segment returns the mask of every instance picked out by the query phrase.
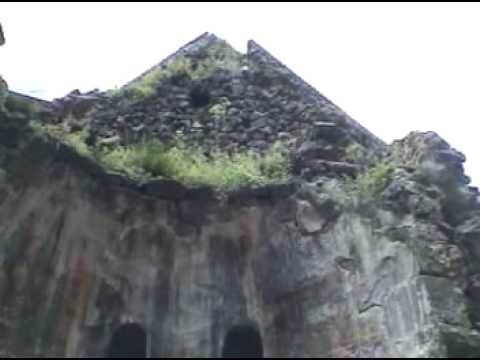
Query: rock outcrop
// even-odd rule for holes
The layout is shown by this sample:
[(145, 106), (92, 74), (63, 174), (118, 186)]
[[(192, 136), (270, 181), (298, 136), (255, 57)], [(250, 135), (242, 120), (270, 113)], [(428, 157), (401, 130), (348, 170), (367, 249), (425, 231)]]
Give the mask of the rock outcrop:
[[(54, 104), (57, 110), (43, 121), (89, 130), (93, 143), (115, 137), (120, 144), (139, 141), (134, 133), (165, 140), (182, 130), (186, 142), (234, 150), (245, 149), (262, 151), (277, 140), (284, 140), (292, 153), (292, 180), (280, 184), (242, 187), (227, 191), (205, 186), (188, 186), (170, 178), (151, 178), (141, 182), (110, 171), (49, 136), (38, 133), (23, 116), (13, 113), (0, 116), (0, 350), (4, 356), (94, 356), (121, 355), (165, 357), (253, 355), (271, 357), (476, 357), (480, 355), (480, 247), (480, 209), (478, 189), (469, 186), (462, 165), (466, 158), (434, 133), (413, 133), (388, 147), (292, 73), (252, 41), (248, 54), (226, 72), (213, 72), (198, 82), (194, 78), (167, 78), (156, 84), (154, 97), (130, 100), (97, 92), (86, 94), (73, 93)], [(194, 54), (218, 39), (206, 34), (180, 50), (180, 55)], [(149, 71), (126, 88), (148, 76)], [(179, 58), (175, 53), (167, 62)]]

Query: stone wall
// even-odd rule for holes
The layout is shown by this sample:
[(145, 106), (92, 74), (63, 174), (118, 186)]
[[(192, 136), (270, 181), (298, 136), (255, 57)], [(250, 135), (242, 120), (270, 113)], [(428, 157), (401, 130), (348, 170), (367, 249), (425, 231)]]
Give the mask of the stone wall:
[(102, 356), (108, 353), (109, 344), (117, 329), (128, 323), (138, 324), (147, 334), (149, 356), (221, 356), (227, 333), (237, 325), (252, 325), (260, 334), (265, 356), (356, 357), (426, 357), (465, 354), (475, 357), (480, 351), (477, 301), (479, 208), (465, 204), (465, 217), (460, 225), (446, 222), (439, 184), (419, 182), (418, 173), (399, 166), (389, 184), (374, 203), (345, 205), (332, 189), (342, 184), (334, 178), (317, 177), (315, 182), (302, 182), (266, 187), (240, 189), (224, 194), (208, 188), (187, 188), (173, 181), (161, 179), (139, 184), (117, 175), (104, 172), (102, 168), (51, 139), (39, 136), (14, 119), (2, 119), (0, 135), (0, 246), (1, 250), (0, 347), (5, 355), (27, 356)]
[(337, 124), (342, 124), (356, 141), (368, 148), (380, 149), (384, 142), (349, 116), (342, 110), (318, 91), (283, 64), (255, 41), (251, 40), (248, 44), (248, 49), (247, 56), (251, 63), (260, 63), (264, 66), (268, 66), (282, 76), (288, 79), (290, 87), (297, 89), (299, 91), (301, 99), (316, 107), (320, 111), (318, 120), (325, 119), (333, 122)]
[[(187, 143), (234, 151), (253, 150), (261, 152), (278, 140), (283, 140), (294, 158), (291, 181), (278, 185), (239, 188), (226, 192), (207, 187), (187, 187), (171, 179), (156, 178), (141, 182), (107, 170), (30, 126), (28, 117), (19, 113), (0, 114), (0, 350), (4, 356), (104, 356), (131, 342), (119, 335), (128, 328), (140, 339), (134, 344), (151, 357), (221, 356), (235, 334), (257, 339), (265, 357), (478, 357), (480, 353), (480, 271), (479, 264), (480, 217), (479, 190), (470, 186), (463, 169), (465, 157), (434, 133), (413, 133), (387, 147), (252, 42), (248, 54), (230, 70), (217, 69), (205, 77), (165, 76), (155, 86), (155, 96), (137, 100), (94, 92), (83, 94), (76, 92), (54, 103), (56, 110), (42, 121), (89, 132), (92, 144), (114, 146), (155, 138), (167, 142), (180, 132)], [(185, 47), (191, 61), (201, 61), (203, 43), (227, 45), (206, 34)], [(375, 172), (379, 164), (389, 172)]]
[[(207, 150), (219, 148), (231, 152), (241, 152), (248, 151), (263, 152), (279, 141), (294, 155), (308, 139), (336, 149), (324, 160), (341, 161), (347, 145), (357, 144), (365, 148), (367, 160), (384, 149), (385, 144), (306, 83), (253, 41), (249, 43), (247, 54), (240, 54), (222, 40), (207, 32), (122, 88), (117, 96), (99, 93), (81, 94), (77, 92), (55, 102), (58, 108), (57, 115), (48, 121), (62, 124), (73, 131), (81, 129), (88, 130), (91, 143), (124, 145), (151, 139), (157, 139), (165, 143), (173, 143), (179, 140), (188, 144), (199, 145)], [(154, 95), (139, 99), (129, 99), (127, 90), (136, 86), (157, 71), (163, 70), (165, 76), (159, 77), (154, 86)], [(223, 55), (227, 60), (211, 67), (207, 75), (197, 76), (194, 70), (190, 70), (193, 74), (178, 74), (182, 60), (186, 59), (196, 66)], [(208, 52), (211, 46), (219, 50), (214, 54)], [(230, 55), (236, 58), (234, 62), (228, 60)]]

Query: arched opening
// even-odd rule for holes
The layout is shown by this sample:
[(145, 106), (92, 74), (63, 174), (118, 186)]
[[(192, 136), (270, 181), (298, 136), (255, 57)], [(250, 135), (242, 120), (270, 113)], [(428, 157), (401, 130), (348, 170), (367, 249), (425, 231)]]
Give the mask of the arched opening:
[(124, 325), (117, 329), (112, 338), (107, 353), (107, 358), (147, 358), (147, 335), (144, 329), (140, 325), (131, 323)]
[(262, 358), (264, 357), (262, 340), (259, 331), (252, 326), (238, 326), (231, 329), (226, 336), (223, 348), (223, 358)]

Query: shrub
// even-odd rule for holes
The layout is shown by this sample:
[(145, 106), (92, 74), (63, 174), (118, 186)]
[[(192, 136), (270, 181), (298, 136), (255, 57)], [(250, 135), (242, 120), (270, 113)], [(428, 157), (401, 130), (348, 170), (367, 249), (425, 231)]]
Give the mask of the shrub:
[(346, 183), (347, 191), (351, 197), (355, 197), (362, 202), (374, 200), (383, 192), (390, 182), (394, 167), (392, 164), (382, 162), (370, 168), (365, 172), (359, 175), (354, 179), (348, 180)]
[(355, 208), (359, 206), (372, 203), (379, 199), (382, 193), (390, 183), (392, 178), (393, 172), (395, 168), (392, 164), (381, 162), (354, 178), (346, 178), (343, 182), (339, 181), (331, 181), (324, 186), (324, 190), (346, 209), (351, 208)]

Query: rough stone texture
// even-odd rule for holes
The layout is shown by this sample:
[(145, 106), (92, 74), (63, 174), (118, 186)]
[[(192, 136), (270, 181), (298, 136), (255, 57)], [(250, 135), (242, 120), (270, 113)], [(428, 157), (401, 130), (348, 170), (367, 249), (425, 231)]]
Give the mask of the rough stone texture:
[[(224, 80), (238, 97), (229, 96), (222, 104), (235, 104), (232, 119), (239, 115), (248, 148), (255, 130), (271, 126), (274, 138), (255, 139), (270, 144), (285, 126), (293, 131), (282, 135), (293, 140), (294, 178), (287, 184), (240, 188), (226, 193), (207, 187), (189, 188), (171, 179), (159, 178), (140, 184), (119, 174), (110, 173), (52, 138), (36, 134), (20, 114), (0, 114), (0, 350), (3, 355), (28, 356), (102, 356), (110, 353), (109, 344), (121, 325), (136, 323), (146, 334), (146, 353), (152, 357), (221, 356), (230, 330), (242, 325), (259, 332), (265, 356), (294, 357), (478, 357), (480, 353), (480, 208), (477, 189), (470, 187), (462, 169), (465, 158), (434, 133), (414, 133), (387, 147), (284, 67), (255, 43), (251, 43), (247, 60), (260, 66), (243, 74), (253, 83), (263, 84), (265, 93), (227, 75)], [(86, 121), (80, 128), (98, 120), (96, 131), (126, 141), (111, 122), (146, 126), (150, 104), (170, 113), (173, 123), (178, 123), (180, 108), (202, 126), (200, 113), (178, 100), (191, 88), (189, 83), (175, 88), (168, 83), (172, 104), (144, 103), (125, 108), (124, 118), (115, 107), (107, 119), (108, 103), (96, 103), (104, 95), (73, 93), (56, 107), (64, 112), (59, 121)], [(367, 153), (395, 167), (385, 185), (369, 198), (349, 191), (348, 183), (365, 174), (370, 161), (344, 161), (346, 150), (351, 144), (361, 144)], [(197, 50), (217, 38), (205, 35), (180, 50), (182, 54)], [(216, 74), (207, 87), (213, 99), (224, 95)], [(311, 121), (306, 115), (306, 103), (315, 104)], [(239, 146), (233, 137), (225, 139), (226, 145)], [(93, 106), (99, 118), (87, 118)], [(224, 125), (235, 128), (235, 120)], [(72, 120), (71, 113), (83, 115)], [(213, 114), (224, 114), (217, 107)]]
[[(0, 178), (1, 310), (0, 347), (5, 354), (26, 355), (88, 356), (105, 354), (114, 331), (123, 323), (139, 323), (149, 335), (150, 356), (220, 356), (226, 333), (234, 325), (254, 323), (260, 331), (266, 356), (326, 356), (330, 357), (441, 356), (467, 351), (471, 356), (480, 350), (476, 328), (478, 321), (478, 280), (476, 239), (480, 235), (479, 218), (475, 215), (455, 230), (442, 222), (441, 214), (413, 213), (408, 197), (394, 209), (386, 200), (366, 211), (343, 208), (320, 184), (239, 190), (221, 198), (211, 189), (188, 189), (170, 180), (157, 180), (137, 185), (105, 173), (96, 165), (50, 140), (36, 137), (12, 119), (3, 119), (1, 132), (24, 134), (18, 141), (3, 142)], [(396, 177), (382, 195), (387, 199), (393, 197), (391, 187), (401, 188), (415, 173)], [(419, 186), (410, 190), (410, 197), (428, 196)]]
[[(384, 148), (385, 144), (279, 62), (257, 43), (250, 41), (246, 55), (239, 53), (222, 40), (211, 34), (206, 33), (188, 44), (125, 86), (120, 91), (131, 88), (156, 71), (164, 69), (166, 75), (155, 82), (155, 95), (132, 102), (127, 96), (113, 96), (95, 91), (84, 94), (74, 91), (53, 103), (58, 112), (45, 122), (62, 123), (71, 130), (88, 129), (91, 143), (102, 144), (129, 144), (153, 138), (168, 143), (179, 137), (184, 142), (202, 146), (207, 149), (220, 148), (229, 151), (266, 151), (274, 142), (281, 142), (294, 153), (300, 150), (296, 163), (308, 168), (311, 164), (302, 160), (304, 155), (308, 155), (308, 161), (319, 159), (342, 162), (344, 148), (354, 143), (360, 144), (370, 151), (365, 158), (371, 158), (374, 153)], [(209, 64), (211, 70), (202, 76), (188, 76), (181, 73), (184, 58), (194, 64), (205, 64), (205, 55), (213, 48), (216, 52), (207, 56), (224, 56), (227, 60), (217, 66)], [(306, 150), (304, 145), (307, 140), (322, 147), (323, 151)]]
[[(406, 244), (392, 241), (375, 230), (371, 220), (358, 214), (348, 213), (332, 218), (332, 199), (311, 189), (290, 193), (288, 198), (295, 211), (281, 209), (287, 197), (264, 196), (252, 198), (249, 204), (215, 200), (199, 202), (189, 197), (187, 192), (175, 199), (160, 189), (171, 184), (155, 182), (143, 187), (118, 185), (97, 173), (97, 169), (63, 148), (56, 150), (54, 145), (38, 139), (10, 150), (8, 159), (2, 163), (2, 188), (7, 193), (1, 203), (0, 228), (2, 251), (2, 348), (7, 353), (22, 355), (103, 355), (114, 331), (122, 322), (132, 321), (142, 325), (151, 335), (151, 356), (220, 355), (223, 340), (230, 327), (251, 321), (258, 323), (266, 355), (372, 356), (426, 353), (437, 350), (434, 334), (436, 329), (430, 316), (426, 282), (420, 276), (414, 255)], [(26, 167), (35, 177), (21, 176)], [(39, 158), (44, 153), (52, 153), (52, 157)], [(242, 198), (255, 195), (243, 193)]]

